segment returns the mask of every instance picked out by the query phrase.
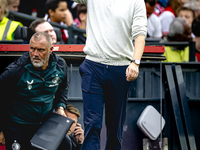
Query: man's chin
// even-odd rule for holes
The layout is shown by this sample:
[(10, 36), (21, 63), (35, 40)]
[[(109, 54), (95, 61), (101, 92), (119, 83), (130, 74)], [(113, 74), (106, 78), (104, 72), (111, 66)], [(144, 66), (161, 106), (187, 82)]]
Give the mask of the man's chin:
[(32, 62), (33, 66), (39, 68), (43, 66), (44, 65), (40, 62), (41, 63), (37, 63), (33, 62), (33, 64)]

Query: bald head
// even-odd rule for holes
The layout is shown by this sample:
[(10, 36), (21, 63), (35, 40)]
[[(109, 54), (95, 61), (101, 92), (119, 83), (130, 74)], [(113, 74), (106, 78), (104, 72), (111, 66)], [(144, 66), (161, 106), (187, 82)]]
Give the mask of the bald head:
[(29, 43), (30, 43), (32, 39), (36, 42), (38, 42), (42, 40), (44, 39), (42, 38), (45, 38), (48, 49), (49, 48), (53, 47), (52, 46), (52, 39), (49, 34), (48, 34), (44, 32), (36, 32), (31, 38)]

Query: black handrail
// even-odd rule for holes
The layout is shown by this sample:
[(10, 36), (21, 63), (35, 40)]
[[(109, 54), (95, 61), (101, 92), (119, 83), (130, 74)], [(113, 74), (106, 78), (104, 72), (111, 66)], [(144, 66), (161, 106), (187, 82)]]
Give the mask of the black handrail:
[(155, 42), (146, 42), (146, 45), (150, 45), (159, 46), (189, 46), (189, 42), (187, 41), (183, 42), (161, 42), (163, 43)]

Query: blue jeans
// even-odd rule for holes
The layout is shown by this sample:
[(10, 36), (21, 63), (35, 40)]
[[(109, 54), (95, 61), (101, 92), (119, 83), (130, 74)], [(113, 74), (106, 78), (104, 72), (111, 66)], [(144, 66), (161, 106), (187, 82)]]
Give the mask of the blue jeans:
[(111, 66), (98, 63), (91, 61), (86, 59), (80, 66), (79, 69), (82, 79), (81, 83), (83, 98), (84, 122), (85, 133), (85, 137), (84, 142), (82, 146), (82, 150), (100, 150), (100, 135), (102, 126), (103, 110), (105, 103), (105, 120), (107, 131), (107, 138), (105, 150), (121, 150), (122, 137), (123, 125), (125, 121), (126, 111), (126, 106), (127, 100), (131, 85), (131, 82), (126, 81), (126, 68), (129, 66)]

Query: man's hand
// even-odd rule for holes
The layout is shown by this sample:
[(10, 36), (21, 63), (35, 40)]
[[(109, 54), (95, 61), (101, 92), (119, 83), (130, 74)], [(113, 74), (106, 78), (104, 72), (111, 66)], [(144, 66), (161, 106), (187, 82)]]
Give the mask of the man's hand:
[(63, 107), (58, 107), (57, 111), (56, 112), (56, 113), (64, 116), (67, 117), (66, 115)]
[(126, 77), (127, 81), (133, 81), (138, 77), (139, 71), (139, 66), (134, 63), (132, 63), (127, 67), (126, 72)]
[(5, 144), (5, 140), (3, 132), (0, 132), (0, 144), (3, 145)]
[(76, 125), (74, 132), (75, 136), (75, 138), (78, 144), (82, 144), (84, 140), (84, 131), (81, 127), (81, 124), (77, 123), (77, 127)]

